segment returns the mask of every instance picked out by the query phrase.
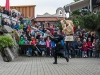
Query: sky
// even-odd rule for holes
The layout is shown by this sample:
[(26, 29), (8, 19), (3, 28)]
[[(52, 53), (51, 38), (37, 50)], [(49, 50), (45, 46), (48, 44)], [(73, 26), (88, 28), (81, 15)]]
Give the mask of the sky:
[[(55, 14), (56, 13), (56, 9), (60, 7), (64, 7), (64, 5), (66, 5), (72, 2), (74, 2), (74, 0), (10, 0), (10, 5), (12, 6), (25, 5), (36, 5), (35, 10), (35, 16), (38, 15), (42, 15), (47, 12), (47, 13), (51, 14)], [(0, 4), (1, 6), (5, 6), (5, 4), (6, 0), (0, 0)]]

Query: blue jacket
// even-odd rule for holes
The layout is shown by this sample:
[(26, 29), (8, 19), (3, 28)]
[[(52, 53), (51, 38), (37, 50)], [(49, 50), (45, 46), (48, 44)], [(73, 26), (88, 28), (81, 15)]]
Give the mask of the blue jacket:
[(52, 48), (55, 48), (55, 42), (53, 41), (50, 42)]
[(13, 28), (17, 30), (19, 29), (19, 25), (17, 23), (16, 26), (15, 24)]
[(40, 41), (39, 44), (42, 45), (46, 45), (46, 42), (44, 41)]

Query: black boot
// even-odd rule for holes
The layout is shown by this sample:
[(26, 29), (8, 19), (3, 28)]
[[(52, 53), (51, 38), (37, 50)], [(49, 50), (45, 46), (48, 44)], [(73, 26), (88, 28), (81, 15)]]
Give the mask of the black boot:
[(68, 57), (63, 55), (63, 57), (67, 60), (65, 61), (69, 62), (69, 58)]
[(57, 62), (52, 63), (55, 64), (57, 64)]
[(57, 64), (57, 53), (55, 51), (54, 55), (54, 59), (56, 61), (52, 64)]
[(69, 58), (67, 57), (65, 57), (66, 61), (69, 62)]

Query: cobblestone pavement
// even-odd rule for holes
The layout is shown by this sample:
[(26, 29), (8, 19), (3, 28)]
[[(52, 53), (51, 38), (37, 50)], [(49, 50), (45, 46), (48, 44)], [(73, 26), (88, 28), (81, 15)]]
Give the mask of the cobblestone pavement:
[(0, 58), (0, 75), (100, 75), (100, 58), (75, 58), (69, 59), (71, 60), (67, 63), (65, 59), (61, 58), (58, 58), (58, 62), (57, 66), (56, 64), (53, 64), (54, 59), (53, 58), (39, 57), (19, 57), (14, 60), (15, 61), (9, 62), (3, 62), (1, 56)]

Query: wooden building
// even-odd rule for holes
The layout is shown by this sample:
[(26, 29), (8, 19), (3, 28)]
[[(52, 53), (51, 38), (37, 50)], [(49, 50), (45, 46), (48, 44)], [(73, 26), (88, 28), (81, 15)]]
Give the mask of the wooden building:
[[(24, 17), (28, 17), (33, 18), (35, 17), (35, 6), (37, 5), (27, 5), (23, 6), (10, 6), (10, 9), (15, 9), (22, 13), (24, 16)], [(3, 8), (4, 8), (4, 7), (3, 6)]]

